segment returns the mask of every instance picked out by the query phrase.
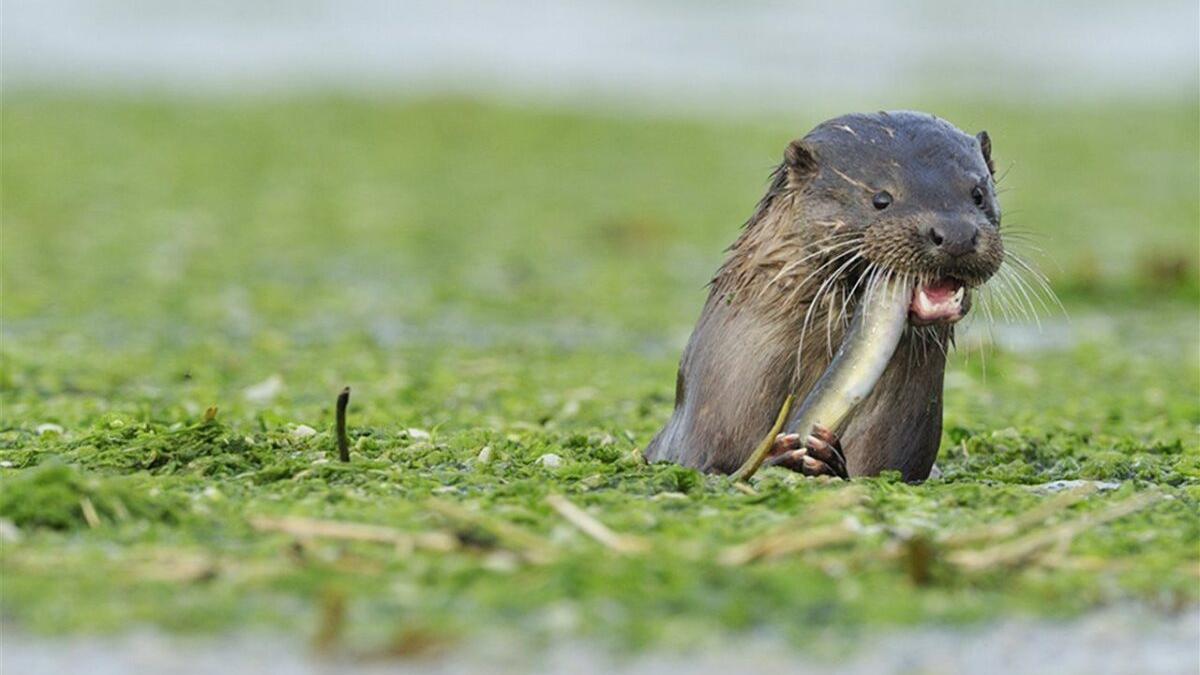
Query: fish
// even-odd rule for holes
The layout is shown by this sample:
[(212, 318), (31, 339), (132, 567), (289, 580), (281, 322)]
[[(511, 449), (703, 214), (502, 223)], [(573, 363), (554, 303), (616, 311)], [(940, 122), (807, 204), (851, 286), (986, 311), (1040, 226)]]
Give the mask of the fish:
[[(912, 300), (911, 284), (896, 279), (882, 278), (869, 283), (847, 332), (830, 364), (804, 399), (791, 427), (806, 433), (816, 425), (831, 429), (838, 428), (859, 403), (868, 396), (888, 365), (904, 333)], [(732, 477), (735, 481), (748, 479), (758, 470), (790, 416), (795, 394), (791, 394), (785, 399), (772, 429)]]

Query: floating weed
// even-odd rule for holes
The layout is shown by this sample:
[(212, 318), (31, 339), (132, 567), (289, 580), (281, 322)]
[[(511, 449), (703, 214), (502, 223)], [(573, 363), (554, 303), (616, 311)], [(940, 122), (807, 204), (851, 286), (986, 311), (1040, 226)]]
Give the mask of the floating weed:
[(972, 433), (962, 429), (950, 429), (949, 436), (962, 451), (948, 453), (943, 465), (947, 482), (962, 478), (973, 481), (983, 478), (1012, 483), (1040, 483), (1055, 480), (1136, 480), (1159, 484), (1179, 485), (1196, 480), (1197, 455), (1184, 452), (1183, 443), (1180, 439), (1140, 442), (1127, 437), (1062, 430), (1043, 430), (1007, 428), (999, 431)]
[(120, 471), (147, 471), (153, 474), (216, 477), (220, 476), (253, 475), (259, 480), (269, 481), (283, 479), (308, 466), (304, 459), (313, 443), (308, 439), (279, 434), (249, 434), (235, 433), (217, 420), (207, 420), (194, 425), (179, 428), (150, 424), (129, 425), (117, 431), (101, 428), (69, 444), (63, 453), (63, 457), (93, 469)]

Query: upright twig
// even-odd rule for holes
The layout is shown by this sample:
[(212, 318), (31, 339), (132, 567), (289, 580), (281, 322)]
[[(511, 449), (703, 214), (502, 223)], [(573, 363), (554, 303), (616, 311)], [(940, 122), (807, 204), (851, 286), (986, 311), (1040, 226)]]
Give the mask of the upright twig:
[(317, 631), (312, 640), (313, 647), (319, 652), (328, 652), (333, 650), (341, 640), (345, 631), (347, 620), (346, 599), (344, 593), (331, 589), (327, 589), (321, 598), (319, 606), (320, 618)]
[(350, 395), (350, 387), (346, 386), (337, 397), (336, 410), (336, 433), (339, 458), (341, 462), (350, 462), (349, 447), (349, 442), (346, 429), (346, 416)]

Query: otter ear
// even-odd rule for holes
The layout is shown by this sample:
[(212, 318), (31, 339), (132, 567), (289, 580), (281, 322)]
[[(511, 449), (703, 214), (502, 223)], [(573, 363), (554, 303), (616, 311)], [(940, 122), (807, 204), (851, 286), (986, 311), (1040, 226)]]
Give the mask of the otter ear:
[(816, 155), (810, 145), (802, 140), (793, 140), (787, 147), (785, 151), (784, 160), (791, 173), (800, 179), (807, 179), (816, 173), (818, 164)]
[(990, 137), (986, 131), (981, 131), (975, 136), (979, 143), (983, 157), (990, 173), (994, 176), (995, 169), (991, 154), (992, 149), (991, 144)]

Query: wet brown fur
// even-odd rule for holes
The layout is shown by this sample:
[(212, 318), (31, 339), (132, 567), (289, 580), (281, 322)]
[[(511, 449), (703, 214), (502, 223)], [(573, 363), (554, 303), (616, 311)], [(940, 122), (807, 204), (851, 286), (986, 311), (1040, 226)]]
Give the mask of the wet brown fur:
[[(990, 143), (985, 134), (972, 138), (932, 116), (910, 113), (845, 116), (823, 124), (803, 140), (790, 143), (766, 193), (711, 282), (709, 296), (680, 362), (673, 417), (646, 448), (647, 459), (672, 461), (706, 471), (729, 473), (737, 469), (769, 430), (788, 392), (802, 400), (831, 362), (861, 294), (865, 268), (922, 276), (951, 273), (978, 286), (999, 266), (998, 204), (989, 203), (986, 216), (995, 231), (982, 226), (979, 253), (947, 264), (928, 250), (921, 228), (932, 218), (966, 218), (955, 193), (942, 190), (943, 172), (961, 173), (974, 180), (991, 181)], [(895, 354), (874, 390), (836, 433), (841, 437), (850, 476), (874, 475), (886, 470), (899, 470), (906, 480), (926, 479), (937, 455), (942, 423), (942, 391), (946, 354), (953, 337), (950, 326), (908, 327)], [(880, 218), (859, 205), (884, 186), (912, 204)], [(805, 432), (794, 428), (796, 409), (786, 431)]]

